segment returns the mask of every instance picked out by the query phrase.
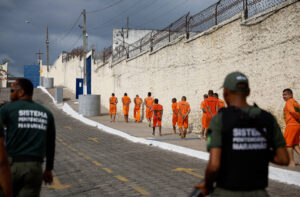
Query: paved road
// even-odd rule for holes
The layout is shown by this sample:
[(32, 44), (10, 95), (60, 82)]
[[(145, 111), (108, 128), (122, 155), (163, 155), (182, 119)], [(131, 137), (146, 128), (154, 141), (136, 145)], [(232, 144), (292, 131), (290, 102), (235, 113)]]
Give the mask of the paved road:
[[(188, 196), (194, 184), (199, 182), (200, 178), (204, 173), (206, 162), (201, 160), (149, 146), (133, 143), (119, 137), (102, 132), (96, 128), (86, 125), (70, 117), (60, 110), (55, 107), (47, 95), (43, 94), (40, 90), (36, 90), (35, 99), (37, 102), (42, 104), (52, 111), (55, 117), (57, 132), (55, 167), (54, 173), (55, 177), (55, 184), (50, 187), (43, 186), (41, 196), (51, 197), (64, 196), (171, 196)], [(268, 189), (271, 196), (296, 196), (300, 193), (300, 188), (272, 181), (270, 181), (270, 185)]]

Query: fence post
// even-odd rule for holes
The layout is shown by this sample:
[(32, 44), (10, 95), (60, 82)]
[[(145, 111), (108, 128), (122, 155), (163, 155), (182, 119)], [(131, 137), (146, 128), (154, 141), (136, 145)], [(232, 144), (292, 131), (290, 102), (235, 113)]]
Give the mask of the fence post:
[(152, 30), (150, 37), (150, 52), (154, 51), (153, 50), (153, 36), (152, 35), (153, 31)]
[(247, 19), (248, 17), (248, 1), (247, 0), (243, 0), (243, 6), (244, 14), (244, 18)]
[(105, 63), (105, 57), (106, 59), (105, 54), (105, 50), (104, 48), (103, 55), (103, 63)]
[(142, 45), (143, 37), (140, 42), (140, 53), (142, 50)]
[(190, 19), (189, 14), (191, 13), (188, 13), (186, 17), (186, 22), (185, 20), (186, 26), (186, 39), (189, 39), (189, 21)]
[(170, 43), (170, 29), (172, 25), (173, 24), (169, 25), (169, 33), (168, 38)]
[(218, 18), (217, 20), (218, 14), (218, 5), (220, 4), (221, 0), (220, 0), (216, 3), (215, 14), (215, 25), (219, 24), (218, 23)]

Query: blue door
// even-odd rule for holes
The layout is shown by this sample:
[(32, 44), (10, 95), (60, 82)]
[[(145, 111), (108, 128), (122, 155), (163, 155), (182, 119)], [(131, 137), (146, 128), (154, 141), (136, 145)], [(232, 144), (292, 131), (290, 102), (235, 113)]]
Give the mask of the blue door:
[(25, 65), (24, 68), (24, 78), (26, 78), (30, 80), (33, 84), (33, 85), (35, 89), (38, 85), (39, 87), (40, 75), (40, 66), (38, 65)]
[(87, 94), (91, 94), (91, 56), (89, 56), (86, 60), (86, 64), (87, 80)]
[(80, 94), (81, 96), (83, 93), (83, 86), (84, 80), (81, 78), (76, 78), (76, 99), (78, 99)]

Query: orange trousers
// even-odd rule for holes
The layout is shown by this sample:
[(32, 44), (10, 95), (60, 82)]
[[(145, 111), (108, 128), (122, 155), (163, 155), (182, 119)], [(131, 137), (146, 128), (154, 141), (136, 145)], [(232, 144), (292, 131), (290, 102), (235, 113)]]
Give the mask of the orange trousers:
[(176, 122), (178, 125), (177, 121), (178, 123), (178, 116), (177, 116), (174, 114), (173, 113), (172, 122), (173, 127), (176, 126)]
[(140, 120), (140, 110), (141, 112), (140, 107), (135, 107), (134, 110), (134, 117), (137, 122), (141, 121)]
[(209, 122), (207, 125), (207, 115), (205, 114), (203, 114), (202, 119), (202, 128), (208, 129), (208, 126)]
[(289, 147), (299, 145), (300, 128), (300, 126), (296, 126), (296, 125), (294, 126), (286, 126), (284, 134), (284, 137), (286, 141), (286, 146)]
[(149, 109), (151, 108), (146, 108), (146, 118), (151, 120), (153, 115), (153, 111), (151, 110)]
[(179, 128), (185, 127), (183, 128), (187, 129), (188, 127), (188, 117), (187, 117), (183, 120), (184, 119), (180, 116), (179, 115), (177, 124)]
[(123, 106), (123, 112), (124, 116), (128, 116), (129, 110), (129, 104), (128, 106), (124, 105)]

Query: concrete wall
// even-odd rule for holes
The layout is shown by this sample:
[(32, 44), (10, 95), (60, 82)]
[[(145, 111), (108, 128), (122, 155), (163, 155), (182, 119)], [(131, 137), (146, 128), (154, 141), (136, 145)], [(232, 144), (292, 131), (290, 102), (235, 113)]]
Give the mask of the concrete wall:
[(42, 72), (41, 71), (41, 76), (46, 77), (53, 77), (54, 79), (54, 86), (62, 86), (67, 87), (73, 92), (77, 91), (76, 90), (76, 78), (83, 78), (83, 60), (78, 57), (73, 58), (66, 62), (62, 62), (62, 55), (60, 55), (58, 59), (54, 62), (54, 64), (50, 66), (50, 71), (47, 75), (47, 66), (41, 64), (41, 68)]
[[(137, 93), (143, 99), (150, 90), (155, 98), (159, 98), (159, 102), (164, 106), (163, 127), (171, 127), (171, 100), (174, 96), (179, 100), (184, 94), (190, 103), (192, 111), (190, 117), (190, 122), (195, 131), (200, 130), (201, 120), (200, 104), (204, 93), (211, 88), (222, 96), (222, 92), (220, 88), (227, 73), (238, 70), (243, 72), (249, 77), (251, 90), (250, 103), (256, 102), (259, 106), (272, 112), (280, 121), (282, 125), (282, 110), (284, 103), (282, 99), (282, 89), (287, 88), (292, 88), (296, 99), (300, 102), (300, 85), (299, 81), (300, 75), (300, 21), (300, 1), (270, 14), (257, 16), (246, 21), (237, 16), (197, 36), (188, 40), (182, 37), (159, 50), (145, 53), (131, 59), (124, 59), (114, 63), (110, 61), (105, 64), (93, 64), (92, 83), (92, 93), (101, 95), (101, 103), (108, 107), (108, 99), (113, 91), (120, 100), (125, 91), (133, 99)], [(64, 64), (58, 59), (51, 70), (51, 74), (55, 77), (55, 85), (63, 85), (74, 91), (75, 79), (78, 75), (79, 59), (74, 59)], [(133, 104), (130, 105), (130, 117), (133, 118)], [(118, 111), (121, 112), (121, 103), (118, 104)]]
[(113, 29), (113, 41), (112, 48), (114, 49), (119, 46), (123, 44), (123, 38), (126, 45), (131, 44), (135, 42), (143, 37), (147, 34), (153, 31), (154, 30), (144, 30), (128, 29), (128, 38), (127, 35), (127, 30), (126, 28), (124, 29)]

